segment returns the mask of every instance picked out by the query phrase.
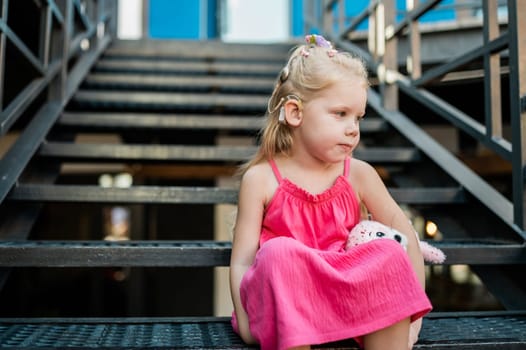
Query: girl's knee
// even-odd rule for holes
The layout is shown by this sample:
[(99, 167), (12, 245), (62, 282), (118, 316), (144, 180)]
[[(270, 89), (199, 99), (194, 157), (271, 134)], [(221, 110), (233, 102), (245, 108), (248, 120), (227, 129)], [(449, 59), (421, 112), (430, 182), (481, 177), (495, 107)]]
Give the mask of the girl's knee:
[(389, 326), (366, 335), (363, 338), (363, 345), (367, 350), (384, 349), (400, 349), (407, 350), (409, 347), (409, 337), (410, 319), (406, 318)]
[(260, 256), (266, 256), (270, 255), (273, 258), (285, 257), (289, 257), (294, 252), (300, 250), (305, 247), (301, 243), (294, 239), (289, 237), (276, 237), (265, 242), (261, 247), (259, 253)]

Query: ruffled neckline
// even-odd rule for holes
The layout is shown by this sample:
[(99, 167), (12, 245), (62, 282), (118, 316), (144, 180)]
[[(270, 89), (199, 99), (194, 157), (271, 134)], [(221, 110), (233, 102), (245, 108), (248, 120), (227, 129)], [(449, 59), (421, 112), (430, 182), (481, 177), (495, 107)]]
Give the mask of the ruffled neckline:
[(331, 199), (340, 192), (343, 187), (348, 185), (348, 181), (343, 175), (339, 175), (336, 179), (332, 186), (322, 192), (318, 194), (313, 194), (301, 187), (300, 187), (286, 178), (283, 178), (280, 184), (281, 188), (296, 197), (313, 203), (317, 203), (325, 201)]

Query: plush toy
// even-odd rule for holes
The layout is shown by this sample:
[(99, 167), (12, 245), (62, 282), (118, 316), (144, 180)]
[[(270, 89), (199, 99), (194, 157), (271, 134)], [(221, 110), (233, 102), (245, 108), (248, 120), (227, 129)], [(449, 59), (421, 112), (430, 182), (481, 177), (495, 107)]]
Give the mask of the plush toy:
[[(398, 242), (407, 250), (408, 241), (407, 237), (402, 233), (392, 228), (386, 226), (379, 222), (370, 220), (363, 220), (356, 225), (350, 232), (346, 246), (346, 250), (354, 246), (371, 241), (371, 240), (384, 238), (396, 240)], [(439, 264), (444, 262), (446, 257), (443, 251), (425, 242), (421, 241), (417, 238), (425, 261), (433, 263)]]

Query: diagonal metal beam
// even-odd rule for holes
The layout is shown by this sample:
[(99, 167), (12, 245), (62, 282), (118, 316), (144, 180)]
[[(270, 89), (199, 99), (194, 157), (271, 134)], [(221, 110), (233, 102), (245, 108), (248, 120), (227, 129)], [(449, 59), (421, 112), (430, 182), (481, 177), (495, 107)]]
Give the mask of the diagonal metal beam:
[(508, 48), (509, 36), (506, 32), (497, 38), (488, 42), (486, 45), (476, 48), (468, 52), (445, 63), (428, 70), (419, 78), (413, 81), (412, 84), (416, 86), (421, 86), (440, 78), (446, 74), (455, 70), (485, 55), (494, 53)]
[(405, 115), (398, 111), (387, 111), (382, 107), (379, 95), (370, 89), (368, 99), (368, 104), (395, 127), (398, 131), (414, 144), (419, 145), (419, 149), (423, 152), (437, 164), (444, 169), (455, 169), (450, 175), (513, 229), (522, 237), (526, 239), (526, 233), (514, 225), (513, 210), (513, 204), (506, 198), (485, 181), (481, 178), (431, 137), (425, 133)]
[(62, 25), (64, 22), (64, 17), (62, 13), (56, 4), (57, 3), (53, 0), (47, 0), (47, 3), (51, 10), (55, 18), (58, 22), (58, 23)]
[(36, 96), (37, 96), (45, 89), (60, 70), (62, 64), (62, 60), (58, 60), (48, 66), (46, 73), (43, 77), (35, 79), (22, 90), (0, 114), (0, 135), (4, 135), (33, 101)]
[(5, 21), (0, 20), (0, 32), (3, 32), (6, 36), (13, 44), (25, 57), (29, 62), (40, 74), (44, 75), (45, 69), (42, 63), (32, 52), (25, 44), (7, 25)]
[(379, 2), (379, 0), (371, 0), (368, 5), (363, 11), (353, 18), (351, 22), (346, 29), (342, 33), (339, 37), (345, 40), (349, 34), (353, 32), (364, 20), (366, 20), (375, 9)]
[(392, 34), (388, 39), (397, 35), (406, 27), (413, 21), (417, 20), (441, 2), (443, 0), (430, 0), (420, 3), (418, 7), (408, 12), (406, 16), (397, 23)]
[(480, 123), (459, 109), (443, 100), (439, 97), (423, 89), (418, 89), (411, 85), (407, 79), (400, 77), (397, 81), (398, 87), (406, 94), (427, 107), (450, 122), (454, 125), (496, 152), (502, 157), (507, 160), (511, 160), (512, 154), (512, 145), (505, 138), (488, 136), (486, 126)]
[(109, 36), (99, 44), (99, 47), (87, 55), (79, 61), (77, 66), (70, 72), (70, 77), (66, 83), (66, 90), (67, 94), (63, 101), (53, 101), (45, 104), (35, 115), (24, 131), (5, 155), (0, 161), (0, 173), (2, 176), (0, 179), (0, 203), (4, 200), (11, 188), (16, 182), (29, 161), (36, 151), (48, 132), (79, 85), (82, 79), (87, 73), (102, 51), (106, 48), (110, 41)]

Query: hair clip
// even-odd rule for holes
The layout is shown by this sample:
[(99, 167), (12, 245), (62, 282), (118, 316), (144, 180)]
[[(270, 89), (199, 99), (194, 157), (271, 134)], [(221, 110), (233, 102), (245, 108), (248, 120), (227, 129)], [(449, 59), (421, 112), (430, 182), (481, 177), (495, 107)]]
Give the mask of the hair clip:
[(333, 49), (329, 50), (328, 49), (327, 53), (330, 58), (334, 57), (338, 52), (337, 50)]
[(305, 36), (305, 40), (307, 44), (311, 44), (320, 47), (325, 48), (332, 49), (332, 44), (328, 41), (322, 36), (321, 35), (311, 34), (312, 35), (307, 35)]

